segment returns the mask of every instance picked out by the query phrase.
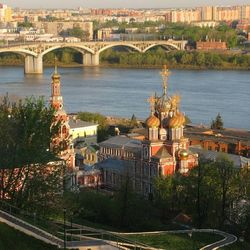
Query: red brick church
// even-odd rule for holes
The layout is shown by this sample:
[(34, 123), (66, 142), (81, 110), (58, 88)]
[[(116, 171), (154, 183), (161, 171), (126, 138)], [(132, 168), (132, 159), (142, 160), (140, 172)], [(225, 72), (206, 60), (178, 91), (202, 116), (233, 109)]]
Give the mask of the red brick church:
[(73, 147), (71, 145), (70, 135), (69, 132), (70, 128), (69, 123), (69, 118), (66, 112), (63, 107), (63, 98), (61, 94), (61, 87), (60, 76), (57, 71), (57, 66), (55, 66), (55, 70), (52, 76), (51, 89), (51, 95), (50, 102), (51, 106), (55, 109), (55, 123), (60, 122), (59, 134), (55, 137), (53, 138), (52, 143), (52, 148), (56, 148), (60, 151), (59, 156), (61, 158), (66, 161), (67, 166), (68, 166), (72, 171), (75, 166), (75, 156)]
[(180, 98), (178, 95), (169, 96), (167, 92), (169, 72), (166, 66), (161, 73), (163, 80), (163, 93), (159, 96), (156, 95), (149, 98), (150, 108), (151, 106), (150, 114), (146, 121), (146, 134), (145, 139), (141, 141), (124, 136), (117, 136), (100, 143), (100, 161), (97, 166), (102, 170), (103, 184), (114, 188), (120, 185), (125, 176), (129, 176), (133, 184), (134, 189), (146, 195), (152, 192), (152, 187), (153, 179), (158, 176), (164, 176), (171, 175), (177, 172), (185, 174), (198, 163), (198, 155), (192, 153), (189, 149), (189, 139), (184, 137), (183, 130), (185, 123), (185, 115), (179, 110)]

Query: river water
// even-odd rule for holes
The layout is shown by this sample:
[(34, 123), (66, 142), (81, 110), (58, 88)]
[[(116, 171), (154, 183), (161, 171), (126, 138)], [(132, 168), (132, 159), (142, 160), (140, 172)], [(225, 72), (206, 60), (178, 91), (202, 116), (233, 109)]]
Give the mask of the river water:
[[(84, 68), (60, 68), (62, 94), (64, 98), (64, 107), (67, 112), (87, 111), (94, 112), (99, 112), (105, 115), (124, 117), (131, 117), (133, 113), (139, 118), (145, 119), (149, 114), (149, 106), (146, 99), (156, 91), (159, 95), (162, 91), (162, 81), (159, 73), (159, 69), (134, 69), (114, 68), (96, 67), (92, 68), (86, 67)], [(190, 119), (194, 123), (210, 124), (211, 120), (220, 112), (224, 121), (225, 126), (229, 127), (250, 129), (250, 71), (184, 70), (172, 70), (168, 88), (169, 94), (178, 93), (182, 96), (181, 109)], [(23, 97), (28, 96), (44, 96), (48, 101), (50, 94), (50, 85), (53, 68), (45, 68), (43, 75), (32, 75), (24, 76), (22, 67), (0, 67), (0, 95), (6, 94)]]

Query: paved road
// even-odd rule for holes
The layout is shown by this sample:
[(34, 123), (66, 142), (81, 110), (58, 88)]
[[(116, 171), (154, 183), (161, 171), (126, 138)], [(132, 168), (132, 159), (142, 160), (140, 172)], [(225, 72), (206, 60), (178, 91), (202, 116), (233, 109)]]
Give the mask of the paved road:
[(232, 244), (237, 241), (237, 237), (233, 235), (220, 231), (215, 230), (218, 232), (214, 232), (218, 234), (219, 234), (225, 238), (221, 240), (204, 247), (199, 250), (215, 250), (220, 248), (224, 246)]

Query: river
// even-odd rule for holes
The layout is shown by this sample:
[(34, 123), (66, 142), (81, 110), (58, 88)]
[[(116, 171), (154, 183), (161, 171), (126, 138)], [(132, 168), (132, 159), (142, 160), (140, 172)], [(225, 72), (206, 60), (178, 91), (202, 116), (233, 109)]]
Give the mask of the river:
[[(84, 68), (60, 68), (62, 94), (64, 98), (64, 107), (67, 112), (87, 111), (92, 112), (99, 112), (105, 115), (124, 117), (131, 117), (133, 113), (139, 118), (145, 119), (149, 114), (149, 106), (146, 99), (156, 91), (159, 95), (162, 91), (162, 81), (159, 73), (159, 69), (137, 69), (94, 67), (86, 67)], [(171, 70), (171, 74), (168, 88), (169, 94), (178, 93), (182, 96), (181, 109), (191, 120), (194, 123), (210, 124), (212, 119), (220, 112), (226, 127), (243, 128), (250, 129), (250, 71), (188, 70)], [(28, 96), (44, 96), (48, 101), (50, 94), (50, 85), (53, 68), (45, 68), (43, 75), (23, 75), (23, 67), (0, 67), (0, 95), (7, 94), (23, 97)]]

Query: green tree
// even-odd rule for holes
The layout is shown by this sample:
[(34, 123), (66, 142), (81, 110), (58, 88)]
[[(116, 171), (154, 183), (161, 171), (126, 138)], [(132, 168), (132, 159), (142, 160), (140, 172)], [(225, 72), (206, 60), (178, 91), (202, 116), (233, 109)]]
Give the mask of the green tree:
[(195, 58), (196, 62), (197, 65), (202, 66), (205, 64), (205, 54), (202, 52), (198, 52), (200, 53), (197, 53)]
[[(6, 156), (0, 158), (0, 193), (1, 199), (8, 199), (14, 202), (19, 206), (25, 206), (30, 198), (27, 194), (28, 193), (40, 194), (33, 191), (35, 176), (45, 171), (46, 173), (47, 163), (56, 160), (56, 156), (54, 152), (50, 150), (52, 138), (58, 133), (59, 123), (55, 124), (54, 121), (54, 110), (45, 106), (45, 103), (43, 99), (38, 99), (30, 98), (18, 103), (10, 103), (6, 96), (0, 106), (0, 135), (1, 139), (0, 148), (0, 155)], [(46, 195), (42, 191), (40, 195)], [(62, 170), (62, 166), (57, 167)], [(57, 176), (60, 180), (61, 176)], [(46, 186), (44, 182), (44, 187)]]
[(224, 124), (221, 116), (219, 112), (217, 116), (216, 116), (215, 120), (212, 121), (211, 125), (211, 129), (220, 129), (218, 130), (224, 129)]
[(67, 29), (66, 31), (62, 31), (60, 34), (63, 36), (71, 36), (79, 38), (82, 40), (88, 40), (89, 38), (89, 34), (88, 32), (83, 30), (83, 29), (79, 27), (75, 27), (71, 29)]
[(160, 177), (155, 179), (154, 184), (154, 193), (156, 205), (160, 210), (161, 212), (161, 217), (164, 222), (167, 218), (168, 212), (171, 211), (172, 205), (174, 185), (174, 177), (172, 176), (167, 176), (165, 177)]
[(98, 113), (83, 112), (79, 112), (78, 114), (78, 118), (84, 121), (93, 122), (98, 123), (99, 124), (97, 134), (97, 141), (99, 142), (103, 141), (108, 138), (108, 125), (106, 119), (106, 117)]
[(130, 125), (132, 128), (137, 127), (138, 123), (136, 116), (133, 114), (130, 121)]
[(226, 211), (229, 207), (230, 205), (231, 199), (234, 193), (230, 192), (233, 191), (233, 186), (234, 188), (233, 182), (234, 180), (237, 176), (233, 162), (224, 156), (219, 156), (216, 160), (214, 164), (218, 174), (217, 181), (219, 190), (220, 200), (220, 219), (219, 221), (221, 225), (224, 225), (225, 221), (227, 217)]

